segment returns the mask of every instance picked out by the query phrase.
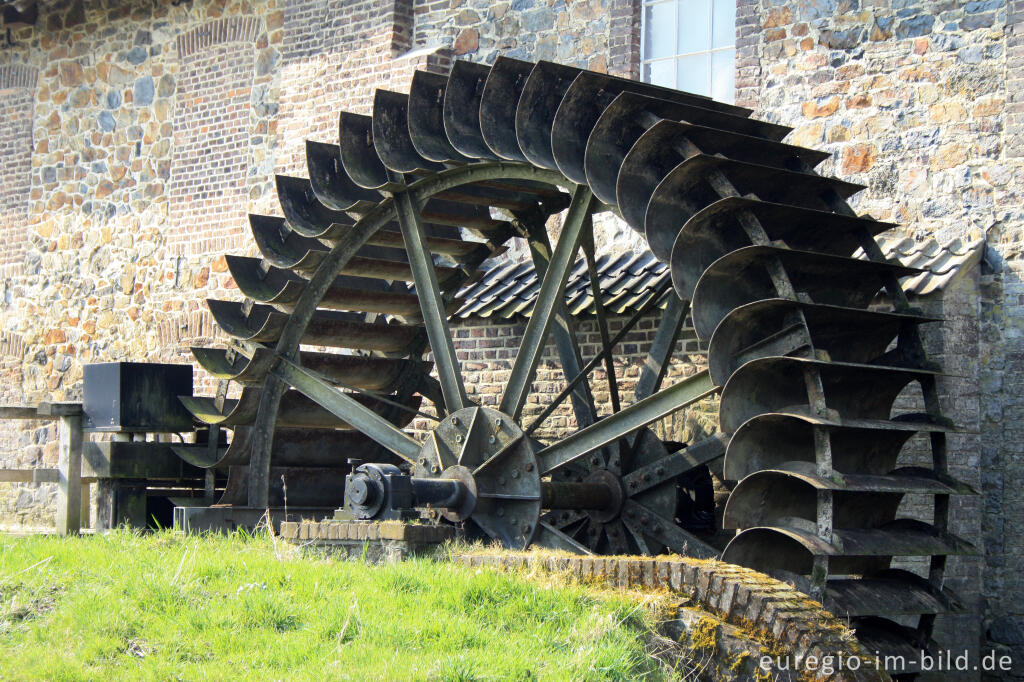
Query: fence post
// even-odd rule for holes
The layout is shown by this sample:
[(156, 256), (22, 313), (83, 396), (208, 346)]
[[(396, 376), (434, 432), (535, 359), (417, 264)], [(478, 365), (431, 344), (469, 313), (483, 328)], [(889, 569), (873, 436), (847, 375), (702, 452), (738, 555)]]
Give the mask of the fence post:
[(77, 535), (81, 529), (82, 499), (81, 467), (83, 435), (82, 429), (81, 404), (41, 404), (38, 409), (39, 415), (58, 419), (59, 450), (58, 457), (58, 466), (59, 474), (56, 519), (56, 530), (59, 535)]
[(90, 528), (90, 517), (91, 507), (90, 492), (91, 490), (89, 482), (83, 482), (81, 485), (81, 505), (80, 528)]

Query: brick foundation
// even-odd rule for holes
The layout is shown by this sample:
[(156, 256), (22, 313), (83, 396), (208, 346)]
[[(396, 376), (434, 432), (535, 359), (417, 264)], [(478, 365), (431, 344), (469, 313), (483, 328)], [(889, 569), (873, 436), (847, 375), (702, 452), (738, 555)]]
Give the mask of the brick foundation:
[[(719, 562), (680, 558), (594, 557), (544, 552), (461, 552), (456, 548), (450, 560), (470, 566), (532, 573), (541, 572), (622, 590), (658, 593), (685, 603), (674, 616), (662, 624), (662, 631), (691, 649), (704, 649), (708, 668), (721, 668), (722, 679), (751, 679), (762, 654), (788, 663), (792, 670), (812, 679), (888, 680), (884, 672), (866, 669), (853, 678), (819, 675), (806, 665), (812, 656), (818, 661), (827, 656), (874, 661), (873, 655), (858, 644), (850, 630), (842, 622), (795, 588), (751, 570)], [(372, 562), (400, 560), (431, 551), (455, 536), (453, 527), (396, 522), (341, 521), (328, 519), (320, 521), (282, 522), (279, 533), (283, 539), (315, 551), (325, 551), (335, 556)], [(788, 679), (788, 671), (773, 669), (775, 679)]]
[(397, 561), (432, 552), (442, 544), (456, 537), (453, 526), (434, 526), (390, 521), (380, 522), (358, 521), (343, 521), (326, 519), (321, 521), (281, 522), (279, 532), (282, 538), (306, 548), (310, 548), (344, 558), (359, 559), (375, 563)]

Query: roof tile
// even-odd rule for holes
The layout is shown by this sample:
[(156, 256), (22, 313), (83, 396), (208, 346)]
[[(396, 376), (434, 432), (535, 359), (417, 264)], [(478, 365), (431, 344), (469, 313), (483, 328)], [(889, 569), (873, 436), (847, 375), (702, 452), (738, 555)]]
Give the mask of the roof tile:
[[(933, 239), (916, 240), (906, 237), (894, 237), (881, 241), (881, 249), (888, 260), (900, 260), (904, 265), (919, 268), (925, 272), (903, 279), (902, 284), (907, 293), (920, 296), (930, 295), (946, 286), (961, 269), (972, 266), (980, 259), (983, 249), (983, 240), (967, 242), (957, 238), (941, 245)], [(540, 287), (532, 263), (528, 261), (496, 264), (476, 282), (459, 292), (465, 303), (455, 315), (460, 318), (487, 317), (510, 319), (520, 314), (529, 316)], [(650, 251), (640, 253), (602, 254), (596, 261), (603, 303), (610, 312), (620, 314), (636, 312), (669, 276), (668, 266), (658, 261)], [(566, 285), (567, 306), (572, 315), (591, 315), (596, 313), (585, 260), (581, 259), (574, 264)], [(859, 251), (855, 256), (864, 258), (863, 252)]]

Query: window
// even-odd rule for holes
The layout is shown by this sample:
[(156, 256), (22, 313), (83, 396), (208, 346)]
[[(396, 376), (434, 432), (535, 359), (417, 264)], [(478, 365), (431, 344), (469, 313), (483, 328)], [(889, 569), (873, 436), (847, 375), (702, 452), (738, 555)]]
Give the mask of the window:
[(643, 0), (642, 63), (642, 77), (644, 81), (698, 94), (707, 95), (724, 102), (734, 102), (734, 81), (736, 0)]

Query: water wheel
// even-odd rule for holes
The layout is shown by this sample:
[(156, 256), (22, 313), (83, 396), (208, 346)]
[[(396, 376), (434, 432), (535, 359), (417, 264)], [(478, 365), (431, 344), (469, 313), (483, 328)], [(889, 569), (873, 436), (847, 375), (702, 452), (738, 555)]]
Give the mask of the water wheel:
[[(202, 420), (234, 429), (232, 445), (204, 463), (229, 472), (223, 503), (258, 509), (281, 505), (285, 491), (293, 507), (339, 506), (347, 484), (350, 508), (367, 519), (420, 507), (514, 548), (537, 544), (584, 552), (713, 555), (790, 580), (841, 616), (849, 616), (868, 649), (914, 657), (927, 646), (935, 616), (959, 609), (956, 598), (942, 587), (946, 556), (974, 551), (947, 531), (950, 495), (972, 492), (947, 474), (946, 435), (953, 427), (941, 414), (936, 387), (938, 369), (925, 358), (919, 330), (929, 320), (910, 307), (899, 282), (916, 271), (885, 259), (874, 237), (893, 226), (855, 213), (846, 201), (862, 187), (812, 171), (828, 155), (781, 142), (789, 128), (749, 118), (750, 111), (697, 96), (556, 64), (500, 58), (491, 66), (458, 61), (448, 76), (417, 71), (409, 95), (377, 91), (371, 117), (340, 113), (338, 145), (307, 143), (308, 179), (278, 177), (282, 218), (251, 216), (251, 228), (262, 258), (227, 258), (244, 302), (209, 301), (215, 320), (234, 340), (229, 349), (195, 349), (195, 357), (213, 376), (243, 385), (239, 398), (191, 399), (188, 406)], [(616, 345), (595, 290), (602, 351), (584, 364), (565, 303), (565, 284), (581, 250), (596, 283), (592, 215), (614, 211), (645, 238), (654, 256), (670, 266), (671, 276), (625, 327), (662, 305), (661, 324), (635, 391), (623, 396), (611, 365)], [(486, 405), (468, 394), (448, 323), (462, 290), (479, 275), (481, 265), (515, 236), (527, 239), (541, 285), (502, 393)], [(737, 531), (722, 552), (676, 519), (678, 477), (724, 455), (723, 478), (734, 483), (722, 525)], [(563, 439), (539, 440), (536, 429), (551, 412), (525, 413), (541, 354), (552, 339), (568, 386), (554, 403), (570, 402), (579, 429)], [(720, 433), (681, 451), (666, 447), (647, 426), (718, 392)], [(708, 369), (668, 386), (662, 381), (686, 315), (708, 348)], [(914, 434), (926, 434), (934, 457), (930, 468), (898, 467), (897, 455)], [(934, 499), (932, 523), (898, 518), (899, 503), (908, 494)], [(599, 415), (589, 385), (594, 367), (604, 368), (613, 410)], [(907, 386), (919, 386), (923, 412), (897, 415), (893, 404)], [(425, 440), (412, 437), (406, 428), (429, 401), (436, 414)], [(906, 556), (929, 556), (927, 576), (894, 568), (893, 559)], [(550, 245), (545, 222), (564, 211), (557, 240)], [(885, 310), (872, 305), (882, 290), (893, 304)]]

